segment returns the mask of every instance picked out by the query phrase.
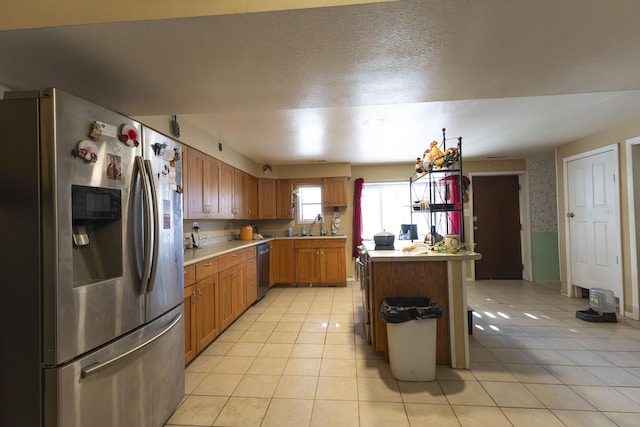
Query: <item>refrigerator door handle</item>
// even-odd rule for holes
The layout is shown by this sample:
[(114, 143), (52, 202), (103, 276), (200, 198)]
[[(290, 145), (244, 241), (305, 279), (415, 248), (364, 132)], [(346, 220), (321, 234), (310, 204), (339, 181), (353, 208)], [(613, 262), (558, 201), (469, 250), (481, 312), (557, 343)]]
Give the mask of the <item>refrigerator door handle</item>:
[(167, 333), (174, 327), (177, 325), (182, 318), (182, 313), (179, 313), (165, 328), (143, 343), (123, 353), (104, 362), (97, 362), (81, 369), (81, 378), (85, 378), (107, 368), (118, 361), (135, 353), (153, 343)]
[(154, 287), (156, 275), (158, 268), (157, 268), (159, 248), (160, 232), (159, 209), (158, 207), (159, 203), (157, 194), (157, 190), (153, 172), (152, 164), (150, 160), (145, 160), (144, 162), (149, 182), (151, 196), (152, 216), (153, 238), (153, 252), (151, 258), (151, 268), (150, 275), (147, 287), (147, 292), (152, 292)]
[(151, 246), (152, 242), (151, 229), (151, 210), (149, 197), (150, 189), (149, 190), (150, 185), (147, 178), (146, 168), (142, 157), (136, 155), (136, 164), (141, 177), (142, 186), (143, 212), (144, 217), (143, 222), (143, 236), (144, 240), (143, 249), (144, 254), (143, 265), (141, 273), (141, 293), (146, 293), (149, 282), (149, 278), (151, 270)]

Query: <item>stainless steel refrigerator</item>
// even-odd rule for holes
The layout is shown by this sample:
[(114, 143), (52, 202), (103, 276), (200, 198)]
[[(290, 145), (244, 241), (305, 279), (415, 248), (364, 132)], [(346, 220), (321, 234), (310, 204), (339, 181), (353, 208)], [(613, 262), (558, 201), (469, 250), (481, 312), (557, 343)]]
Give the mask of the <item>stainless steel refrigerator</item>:
[(127, 117), (55, 89), (6, 93), (0, 104), (0, 148), (5, 163), (0, 167), (0, 214), (1, 234), (0, 273), (2, 290), (0, 372), (0, 426), (136, 426), (162, 426), (182, 400), (184, 390), (183, 252), (182, 241), (181, 150), (177, 142)]

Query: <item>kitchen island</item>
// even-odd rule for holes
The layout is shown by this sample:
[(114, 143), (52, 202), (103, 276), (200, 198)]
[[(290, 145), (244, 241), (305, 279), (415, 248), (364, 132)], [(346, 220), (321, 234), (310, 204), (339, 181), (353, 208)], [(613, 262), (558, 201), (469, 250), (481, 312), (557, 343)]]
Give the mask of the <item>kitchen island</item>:
[(447, 253), (392, 250), (368, 250), (366, 255), (368, 267), (368, 279), (366, 280), (365, 293), (369, 308), (368, 313), (372, 346), (374, 350), (384, 352), (388, 358), (386, 323), (378, 316), (378, 308), (383, 299), (389, 297), (428, 297), (440, 303), (445, 315), (437, 321), (436, 354), (436, 363), (456, 368), (469, 369), (468, 331), (466, 293), (464, 282), (464, 267), (465, 261), (481, 259), (481, 255), (473, 252), (451, 254)]

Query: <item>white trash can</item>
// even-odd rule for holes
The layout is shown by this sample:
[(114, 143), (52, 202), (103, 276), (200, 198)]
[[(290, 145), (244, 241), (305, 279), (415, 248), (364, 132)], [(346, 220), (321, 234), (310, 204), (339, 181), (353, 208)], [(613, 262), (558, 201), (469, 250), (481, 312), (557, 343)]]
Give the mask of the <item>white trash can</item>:
[(379, 314), (386, 323), (389, 359), (391, 374), (397, 379), (403, 381), (433, 381), (436, 377), (436, 353), (437, 319), (442, 317), (442, 309), (438, 303), (427, 298), (421, 297), (400, 297), (396, 298), (385, 298), (379, 307)]

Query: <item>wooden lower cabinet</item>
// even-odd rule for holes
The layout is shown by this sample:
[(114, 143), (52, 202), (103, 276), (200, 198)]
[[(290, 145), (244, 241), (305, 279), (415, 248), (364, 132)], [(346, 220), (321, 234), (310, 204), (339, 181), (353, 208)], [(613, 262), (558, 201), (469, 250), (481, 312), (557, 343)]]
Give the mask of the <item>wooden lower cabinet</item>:
[(270, 251), (270, 285), (272, 286), (278, 283), (293, 283), (296, 281), (296, 277), (294, 257), (295, 255), (294, 240), (288, 239), (283, 240), (275, 240), (271, 242)]
[[(184, 288), (184, 298), (185, 342), (185, 364), (194, 359), (197, 354), (213, 341), (220, 331), (216, 308), (218, 287), (217, 286), (218, 276), (217, 272), (211, 274), (195, 283), (184, 282), (189, 285)], [(194, 268), (193, 270), (190, 268), (185, 269), (185, 277), (197, 277), (197, 272), (194, 276), (193, 271), (202, 271), (197, 270), (198, 266), (189, 266)], [(211, 268), (209, 263), (205, 268)]]
[(184, 317), (185, 335), (184, 339), (185, 351), (185, 365), (195, 358), (197, 354), (196, 335), (196, 312), (195, 307), (196, 303), (195, 284), (193, 284), (184, 288), (184, 298), (183, 302), (184, 308)]
[(220, 326), (223, 331), (228, 326), (247, 308), (246, 300), (245, 264), (243, 263), (223, 271), (219, 273), (220, 285), (219, 283), (220, 297), (219, 304)]
[(322, 284), (346, 284), (346, 258), (344, 240), (340, 239), (336, 240), (332, 239), (300, 239), (295, 241), (295, 281), (299, 283)]
[(223, 330), (233, 322), (234, 318), (233, 312), (232, 291), (233, 282), (231, 269), (223, 271), (219, 273), (219, 300), (218, 309), (220, 325), (221, 329)]
[(245, 263), (237, 266), (232, 273), (232, 294), (233, 316), (233, 321), (243, 313), (247, 306), (246, 292)]
[(339, 283), (346, 282), (346, 257), (344, 244), (339, 247), (326, 246), (322, 248), (322, 252), (321, 277), (323, 282), (334, 283)]
[(255, 245), (251, 247), (246, 249), (247, 254), (246, 261), (246, 271), (245, 275), (246, 283), (246, 306), (249, 307), (257, 300), (258, 296), (257, 267), (257, 249)]
[(217, 296), (216, 298), (218, 274), (207, 277), (208, 278), (196, 283), (196, 317), (197, 321), (196, 326), (197, 349), (198, 353), (206, 347), (219, 333), (218, 320), (216, 314), (216, 308)]
[(308, 248), (304, 247), (298, 248), (296, 243), (295, 256), (295, 281), (301, 283), (319, 283), (322, 281), (321, 272), (321, 262), (320, 249), (315, 247)]

